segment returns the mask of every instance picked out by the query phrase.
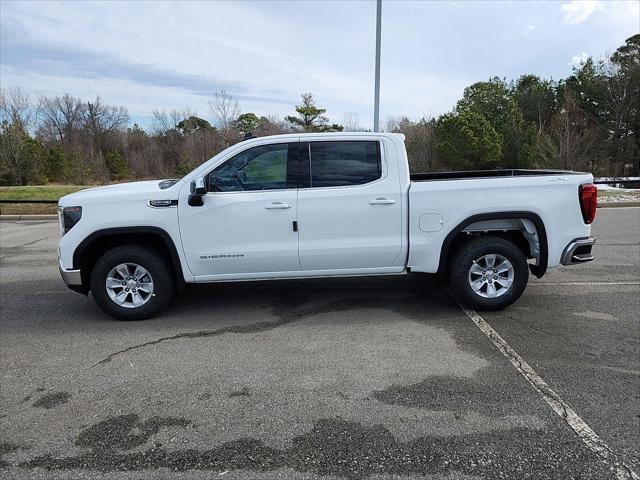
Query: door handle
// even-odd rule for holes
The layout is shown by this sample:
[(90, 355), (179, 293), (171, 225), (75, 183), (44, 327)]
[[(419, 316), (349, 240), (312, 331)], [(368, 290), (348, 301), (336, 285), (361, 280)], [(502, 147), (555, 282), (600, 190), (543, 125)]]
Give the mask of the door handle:
[(265, 205), (264, 209), (287, 209), (291, 208), (291, 204), (279, 202), (274, 202), (269, 204)]
[(386, 205), (395, 204), (397, 200), (384, 198), (383, 197), (379, 197), (374, 199), (370, 201), (369, 202), (370, 205)]

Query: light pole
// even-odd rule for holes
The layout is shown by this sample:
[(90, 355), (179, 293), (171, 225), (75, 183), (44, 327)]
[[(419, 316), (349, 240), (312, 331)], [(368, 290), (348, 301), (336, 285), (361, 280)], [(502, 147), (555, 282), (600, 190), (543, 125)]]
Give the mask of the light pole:
[(374, 132), (378, 132), (380, 130), (379, 125), (379, 119), (380, 73), (381, 27), (382, 0), (376, 0), (377, 5), (376, 14), (376, 46), (375, 69), (374, 106)]

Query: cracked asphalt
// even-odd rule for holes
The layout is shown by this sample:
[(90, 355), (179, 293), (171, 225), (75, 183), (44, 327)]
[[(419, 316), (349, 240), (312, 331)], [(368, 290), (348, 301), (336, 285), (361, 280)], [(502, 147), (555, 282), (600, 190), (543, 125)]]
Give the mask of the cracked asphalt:
[[(158, 318), (141, 322), (118, 322), (104, 315), (90, 299), (67, 290), (59, 276), (56, 261), (57, 224), (52, 222), (1, 222), (0, 229), (0, 473), (3, 478), (137, 478), (328, 479), (616, 479), (613, 472), (580, 439), (461, 310), (434, 277), (416, 275), (360, 279), (314, 280), (204, 285), (190, 288)], [(640, 211), (636, 208), (600, 209), (594, 227), (596, 260), (586, 265), (552, 270), (541, 280), (533, 279), (523, 297), (508, 310), (480, 314), (636, 473), (640, 472)]]

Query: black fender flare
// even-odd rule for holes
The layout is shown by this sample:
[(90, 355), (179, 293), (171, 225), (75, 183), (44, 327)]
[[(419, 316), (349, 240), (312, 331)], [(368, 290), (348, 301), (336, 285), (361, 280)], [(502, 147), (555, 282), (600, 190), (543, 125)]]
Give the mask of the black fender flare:
[(129, 227), (119, 227), (97, 230), (86, 237), (76, 248), (73, 254), (73, 269), (80, 269), (84, 256), (94, 241), (107, 236), (125, 236), (133, 234), (150, 234), (160, 237), (165, 245), (170, 255), (170, 259), (179, 287), (183, 286), (185, 282), (181, 263), (177, 248), (171, 236), (163, 229), (158, 227), (144, 226), (131, 226)]
[(508, 212), (500, 212), (486, 213), (474, 215), (467, 218), (450, 231), (445, 238), (441, 249), (438, 270), (438, 274), (444, 274), (446, 269), (447, 262), (450, 248), (454, 238), (468, 226), (479, 221), (511, 219), (526, 219), (533, 222), (537, 231), (539, 242), (539, 260), (537, 265), (529, 265), (531, 271), (537, 278), (541, 278), (546, 272), (548, 265), (548, 240), (545, 226), (540, 216), (535, 213), (527, 211), (510, 211)]

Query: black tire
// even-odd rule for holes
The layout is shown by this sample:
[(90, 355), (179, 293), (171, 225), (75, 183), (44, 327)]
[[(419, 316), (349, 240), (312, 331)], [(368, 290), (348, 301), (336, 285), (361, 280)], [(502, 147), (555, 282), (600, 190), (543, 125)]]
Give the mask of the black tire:
[[(449, 279), (452, 290), (457, 299), (465, 305), (478, 310), (500, 310), (514, 303), (521, 295), (525, 289), (528, 281), (529, 271), (527, 260), (523, 252), (514, 244), (506, 239), (494, 236), (487, 235), (472, 238), (462, 243), (453, 254), (449, 263)], [(487, 298), (473, 290), (470, 284), (470, 271), (475, 261), (486, 255), (499, 255), (507, 259), (513, 267), (513, 275), (512, 284), (499, 296), (492, 298)], [(478, 278), (475, 274), (473, 278)]]
[[(167, 263), (157, 251), (135, 245), (124, 245), (106, 252), (99, 259), (92, 270), (90, 284), (92, 294), (99, 307), (106, 313), (119, 320), (141, 320), (150, 318), (162, 311), (170, 302), (173, 290), (173, 278), (172, 273)], [(144, 304), (138, 307), (126, 308), (117, 304), (110, 298), (106, 285), (106, 280), (109, 272), (117, 266), (126, 263), (134, 263), (146, 269), (153, 279), (153, 293)]]

